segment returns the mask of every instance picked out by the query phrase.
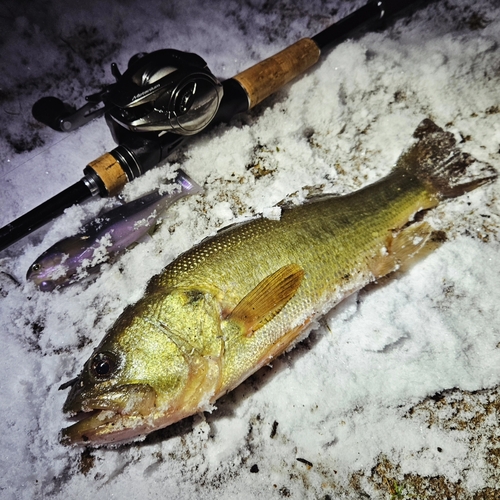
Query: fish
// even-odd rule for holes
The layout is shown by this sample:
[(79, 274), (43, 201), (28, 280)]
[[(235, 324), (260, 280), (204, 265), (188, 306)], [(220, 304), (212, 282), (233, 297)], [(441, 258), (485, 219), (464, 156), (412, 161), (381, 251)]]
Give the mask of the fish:
[(76, 421), (61, 431), (61, 442), (70, 445), (106, 446), (139, 440), (149, 433), (197, 413), (213, 410), (216, 400), (236, 387), (252, 374), (306, 337), (318, 319), (346, 297), (370, 283), (398, 269), (421, 250), (434, 231), (423, 215), (447, 198), (459, 196), (497, 177), (496, 170), (458, 149), (453, 135), (426, 118), (417, 128), (411, 144), (399, 158), (394, 169), (384, 178), (349, 194), (324, 196), (297, 206), (283, 208), (280, 220), (259, 217), (229, 227), (204, 240), (176, 258), (149, 281), (142, 299), (124, 310), (85, 363), (80, 374), (60, 388), (70, 389), (62, 410)]
[(114, 258), (140, 240), (156, 225), (160, 216), (168, 207), (185, 196), (202, 193), (203, 189), (182, 170), (178, 170), (174, 183), (176, 188), (163, 193), (157, 190), (110, 210), (84, 225), (78, 234), (62, 239), (43, 252), (28, 269), (26, 276), (27, 281), (33, 282), (38, 289), (45, 292), (70, 285), (97, 271), (101, 264)]

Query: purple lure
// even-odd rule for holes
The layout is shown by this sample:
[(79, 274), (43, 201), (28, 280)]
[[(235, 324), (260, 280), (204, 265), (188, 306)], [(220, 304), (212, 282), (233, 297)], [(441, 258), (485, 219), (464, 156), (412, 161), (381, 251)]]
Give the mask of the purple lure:
[(26, 278), (34, 283), (42, 291), (51, 291), (55, 288), (69, 285), (97, 270), (99, 265), (127, 249), (130, 245), (141, 239), (156, 223), (161, 213), (179, 199), (189, 195), (200, 193), (204, 190), (180, 169), (174, 183), (179, 187), (171, 192), (160, 194), (156, 191), (104, 213), (84, 226), (79, 234), (61, 240), (42, 253), (29, 268)]

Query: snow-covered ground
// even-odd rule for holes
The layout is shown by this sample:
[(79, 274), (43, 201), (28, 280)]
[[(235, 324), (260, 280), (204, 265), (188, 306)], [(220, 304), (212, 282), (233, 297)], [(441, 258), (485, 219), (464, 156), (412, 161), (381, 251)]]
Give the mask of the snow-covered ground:
[[(24, 280), (27, 269), (41, 252), (111, 204), (99, 198), (68, 210), (59, 219), (0, 253), (0, 444), (0, 495), (1, 499), (70, 498), (218, 498), (374, 499), (391, 498), (497, 498), (500, 494), (500, 312), (500, 183), (487, 185), (459, 199), (447, 201), (426, 217), (446, 240), (416, 264), (356, 294), (331, 312), (305, 342), (263, 369), (217, 403), (216, 411), (189, 419), (151, 435), (144, 442), (113, 449), (69, 448), (59, 444), (58, 433), (68, 423), (61, 409), (67, 393), (57, 388), (75, 375), (124, 306), (139, 299), (149, 279), (183, 251), (226, 224), (267, 211), (286, 196), (300, 201), (309, 193), (347, 193), (386, 175), (408, 143), (417, 124), (427, 116), (456, 135), (464, 150), (500, 170), (500, 7), (496, 0), (449, 0), (427, 4), (387, 25), (383, 31), (367, 33), (334, 48), (312, 70), (251, 111), (201, 137), (194, 138), (171, 160), (125, 188), (129, 198), (148, 191), (179, 165), (205, 188), (205, 194), (184, 199), (170, 209), (156, 234), (104, 269), (97, 279), (45, 294)], [(0, 19), (0, 227), (81, 178), (84, 165), (115, 146), (102, 118), (70, 134), (57, 133), (33, 120), (30, 107), (40, 96), (53, 95), (82, 106), (84, 97), (112, 80), (108, 65), (115, 60), (122, 69), (134, 53), (169, 47), (199, 53), (218, 77), (226, 79), (305, 36), (312, 36), (365, 2), (277, 0), (169, 1), (3, 1)]]

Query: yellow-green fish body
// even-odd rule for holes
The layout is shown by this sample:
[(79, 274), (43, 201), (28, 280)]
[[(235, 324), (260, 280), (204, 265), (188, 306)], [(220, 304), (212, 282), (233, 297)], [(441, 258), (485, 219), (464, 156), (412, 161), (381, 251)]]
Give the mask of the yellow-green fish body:
[(385, 178), (349, 195), (330, 196), (282, 211), (280, 220), (260, 218), (226, 229), (182, 255), (151, 280), (142, 299), (124, 311), (85, 366), (81, 375), (74, 382), (64, 409), (70, 413), (96, 411), (62, 432), (65, 442), (100, 444), (133, 439), (210, 407), (217, 398), (234, 388), (252, 373), (287, 349), (309, 331), (313, 321), (345, 297), (372, 281), (393, 271), (422, 247), (432, 231), (427, 222), (414, 222), (415, 213), (435, 207), (443, 196), (456, 196), (495, 177), (490, 167), (471, 174), (473, 159), (455, 149), (453, 137), (426, 119), (416, 130), (418, 141), (399, 160), (396, 168)]

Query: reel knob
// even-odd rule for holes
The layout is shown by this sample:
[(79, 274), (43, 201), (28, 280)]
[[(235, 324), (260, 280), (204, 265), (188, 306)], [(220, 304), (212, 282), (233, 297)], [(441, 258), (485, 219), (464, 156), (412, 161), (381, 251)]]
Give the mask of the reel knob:
[(32, 116), (38, 121), (57, 131), (68, 131), (71, 127), (70, 122), (66, 118), (71, 116), (75, 112), (75, 108), (65, 103), (61, 100), (55, 97), (43, 97), (36, 102), (32, 107)]

